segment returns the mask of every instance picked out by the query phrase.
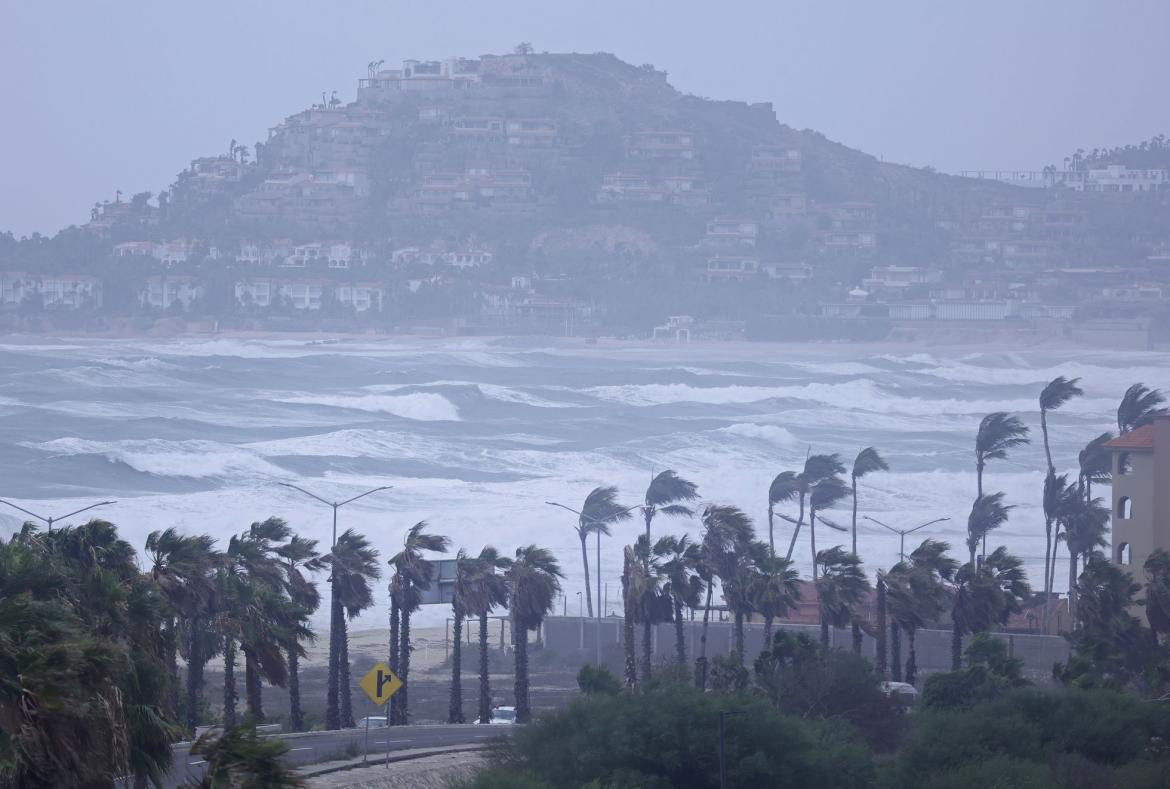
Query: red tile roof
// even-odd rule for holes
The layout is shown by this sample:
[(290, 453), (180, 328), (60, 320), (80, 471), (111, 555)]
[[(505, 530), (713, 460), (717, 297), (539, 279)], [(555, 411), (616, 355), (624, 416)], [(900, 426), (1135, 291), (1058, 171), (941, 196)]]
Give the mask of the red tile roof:
[(1154, 427), (1152, 423), (1138, 428), (1122, 435), (1106, 443), (1105, 447), (1111, 449), (1154, 449)]

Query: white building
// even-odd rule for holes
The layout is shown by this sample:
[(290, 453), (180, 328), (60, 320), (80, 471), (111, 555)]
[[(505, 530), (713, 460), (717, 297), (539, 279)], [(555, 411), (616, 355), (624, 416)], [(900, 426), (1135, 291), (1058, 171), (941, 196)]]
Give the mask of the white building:
[(193, 277), (187, 276), (149, 276), (139, 291), (139, 301), (142, 306), (168, 310), (178, 302), (186, 310), (192, 301), (203, 295), (204, 289)]

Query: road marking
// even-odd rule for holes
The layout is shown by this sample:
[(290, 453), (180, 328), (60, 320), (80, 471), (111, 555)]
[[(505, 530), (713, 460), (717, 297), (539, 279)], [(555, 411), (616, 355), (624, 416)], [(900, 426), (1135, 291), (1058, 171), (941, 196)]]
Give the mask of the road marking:
[(406, 739), (404, 740), (400, 740), (378, 741), (374, 741), (374, 744), (399, 744), (413, 742), (413, 740)]
[(310, 750), (313, 748), (311, 747), (302, 747), (300, 748), (294, 748), (288, 749), (291, 751), (289, 752), (296, 751)]
[(188, 762), (189, 766), (194, 766), (204, 764), (207, 762), (204, 760), (199, 760), (201, 761), (192, 762)]

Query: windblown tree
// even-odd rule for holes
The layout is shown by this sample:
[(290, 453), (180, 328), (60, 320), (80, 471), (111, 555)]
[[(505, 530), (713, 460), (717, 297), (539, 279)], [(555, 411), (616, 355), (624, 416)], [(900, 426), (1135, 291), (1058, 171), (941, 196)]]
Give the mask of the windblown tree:
[(1113, 433), (1107, 432), (1101, 434), (1090, 440), (1078, 454), (1079, 472), (1078, 483), (1087, 499), (1092, 499), (1092, 484), (1110, 484), (1112, 473), (1112, 452), (1105, 447), (1106, 443), (1114, 438)]
[(633, 547), (635, 560), (627, 586), (630, 591), (630, 597), (625, 607), (631, 620), (642, 624), (644, 634), (641, 645), (641, 669), (643, 682), (649, 682), (652, 668), (652, 639), (653, 627), (658, 623), (671, 621), (673, 608), (672, 601), (666, 586), (668, 577), (660, 559), (667, 553), (667, 546), (661, 539), (652, 547), (648, 546), (644, 535), (639, 535)]
[(1042, 390), (1039, 397), (1042, 435), (1049, 476), (1055, 475), (1055, 470), (1050, 449), (1047, 417), (1050, 412), (1060, 408), (1074, 398), (1082, 395), (1083, 391), (1079, 385), (1080, 378), (1067, 379), (1063, 376), (1059, 376), (1047, 384)]
[(981, 543), (985, 545), (987, 534), (1001, 526), (1008, 521), (1010, 511), (1015, 505), (1005, 505), (1003, 492), (991, 494), (980, 495), (973, 504), (968, 519), (968, 534), (966, 543), (970, 556), (970, 564), (976, 565), (976, 554)]
[(492, 718), (490, 681), (488, 617), (493, 610), (506, 605), (508, 600), (508, 587), (505, 573), (511, 563), (510, 559), (501, 555), (494, 547), (485, 546), (473, 561), (469, 572), (468, 593), (465, 598), (468, 614), (477, 616), (479, 624), (479, 683), (478, 720), (481, 724), (488, 724)]
[[(652, 547), (651, 525), (654, 518), (658, 513), (674, 516), (689, 517), (693, 516), (693, 510), (683, 502), (695, 501), (698, 497), (696, 485), (680, 477), (672, 470), (666, 470), (653, 477), (646, 491), (642, 510), (645, 526), (646, 545)], [(646, 620), (642, 624), (644, 642), (648, 643), (651, 637), (652, 621)], [(648, 550), (642, 558), (644, 569), (648, 575), (650, 571), (649, 561), (652, 552)]]
[(1117, 410), (1117, 422), (1119, 434), (1123, 434), (1152, 422), (1156, 416), (1164, 415), (1170, 412), (1163, 404), (1167, 400), (1160, 390), (1150, 388), (1141, 383), (1135, 383), (1126, 390)]
[[(800, 496), (801, 482), (798, 473), (791, 471), (783, 471), (775, 477), (769, 487), (767, 515), (768, 515), (768, 534), (769, 548), (771, 555), (775, 556), (774, 533), (775, 505), (789, 501)], [(803, 506), (800, 517), (803, 518)]]
[[(595, 487), (587, 496), (581, 510), (575, 530), (580, 542), (583, 565), (585, 593), (588, 616), (592, 618), (594, 613), (590, 580), (590, 573), (587, 541), (591, 534), (599, 541), (601, 536), (610, 536), (610, 524), (630, 519), (632, 515), (631, 508), (624, 507), (617, 502), (617, 488), (612, 486)], [(597, 605), (602, 606), (599, 599)]]
[(388, 562), (394, 568), (395, 580), (391, 585), (398, 595), (399, 631), (398, 664), (397, 674), (404, 684), (395, 696), (396, 702), (393, 708), (396, 712), (399, 724), (409, 723), (409, 710), (408, 681), (412, 648), (410, 625), (410, 616), (421, 607), (421, 593), (429, 589), (433, 578), (433, 563), (424, 557), (423, 553), (445, 553), (450, 542), (447, 537), (426, 532), (428, 525), (424, 520), (412, 526), (407, 532), (402, 550)]
[[(843, 628), (849, 625), (856, 625), (860, 616), (860, 609), (872, 588), (862, 568), (860, 559), (840, 546), (817, 552), (816, 563), (821, 571), (815, 581), (817, 591), (820, 622), (820, 635), (822, 646), (829, 647), (830, 628)], [(855, 638), (855, 648), (860, 652), (860, 646)]]
[(772, 642), (773, 623), (775, 619), (785, 617), (800, 597), (798, 573), (790, 561), (774, 556), (769, 551), (769, 555), (762, 557), (757, 561), (747, 589), (752, 609), (760, 614), (764, 621), (764, 648), (769, 648)]
[(215, 586), (213, 582), (214, 565), (222, 558), (214, 549), (214, 540), (206, 535), (184, 535), (172, 528), (149, 534), (145, 546), (151, 561), (150, 576), (161, 592), (168, 605), (166, 628), (168, 670), (171, 680), (167, 712), (173, 719), (178, 720), (178, 696), (180, 685), (178, 674), (177, 653), (184, 650), (187, 663), (187, 683), (185, 725), (188, 735), (193, 735), (197, 720), (198, 700), (202, 685), (202, 673), (205, 662), (201, 652), (208, 619), (214, 605)]
[(802, 471), (791, 478), (791, 490), (785, 500), (797, 499), (799, 509), (793, 532), (785, 558), (790, 561), (804, 520), (806, 502), (812, 488), (819, 483), (844, 473), (845, 469), (837, 454), (820, 454), (807, 457)]
[(1104, 505), (1101, 499), (1083, 499), (1073, 490), (1073, 495), (1069, 497), (1069, 501), (1064, 518), (1064, 541), (1069, 554), (1069, 608), (1070, 618), (1075, 622), (1076, 591), (1078, 572), (1078, 560), (1083, 558), (1086, 562), (1090, 554), (1098, 549), (1106, 546), (1106, 535), (1109, 529), (1110, 509)]
[(915, 643), (917, 629), (938, 621), (950, 606), (950, 583), (959, 564), (945, 554), (951, 546), (944, 542), (928, 539), (911, 553), (906, 562), (899, 562), (887, 575), (887, 599), (891, 614), (907, 637), (908, 649), (905, 671), (905, 681), (911, 683), (916, 680), (917, 668)]
[(449, 699), (448, 722), (453, 724), (464, 723), (462, 691), (462, 630), (466, 614), (474, 605), (473, 597), (476, 591), (473, 580), (476, 571), (475, 560), (467, 555), (461, 548), (456, 555), (455, 575), (452, 592), (451, 664), (452, 668)]
[(515, 663), (515, 698), (517, 723), (527, 723), (531, 717), (528, 668), (528, 632), (538, 628), (552, 608), (556, 597), (561, 591), (560, 580), (563, 576), (559, 565), (552, 553), (534, 545), (517, 548), (515, 556), (506, 573), (509, 590), (509, 606), (513, 627)]
[(851, 552), (857, 556), (857, 517), (858, 507), (857, 484), (859, 478), (878, 471), (887, 471), (890, 467), (874, 447), (868, 447), (860, 451), (854, 461), (851, 472), (852, 512), (852, 535)]
[(718, 570), (724, 599), (733, 616), (734, 632), (734, 656), (741, 665), (745, 661), (744, 630), (745, 619), (756, 612), (751, 590), (757, 571), (758, 563), (770, 556), (767, 546), (753, 539), (732, 543), (731, 550), (724, 552)]
[(961, 670), (963, 635), (990, 632), (993, 627), (1006, 624), (1011, 615), (1022, 611), (1022, 603), (1031, 593), (1020, 559), (1008, 553), (1003, 545), (990, 553), (978, 568), (972, 563), (961, 566), (955, 575), (952, 593), (952, 671)]
[(707, 636), (714, 584), (722, 565), (728, 562), (726, 554), (735, 550), (737, 545), (747, 545), (753, 540), (754, 534), (751, 519), (737, 507), (724, 505), (708, 505), (704, 510), (701, 517), (704, 530), (697, 570), (705, 586), (705, 601), (700, 640), (700, 654), (696, 661), (696, 685), (705, 689), (708, 663), (706, 654)]
[(876, 615), (875, 650), (876, 654), (875, 668), (879, 676), (884, 678), (887, 674), (888, 666), (887, 637), (888, 631), (887, 590), (883, 572), (879, 571), (877, 575), (875, 597)]
[(662, 569), (666, 578), (664, 591), (672, 603), (676, 642), (676, 657), (679, 664), (685, 666), (687, 662), (683, 614), (684, 607), (693, 611), (699, 606), (703, 588), (703, 582), (697, 571), (700, 555), (700, 546), (690, 541), (689, 536), (685, 534), (680, 537), (668, 536), (659, 539), (658, 544), (661, 548)]
[[(314, 583), (307, 577), (307, 573), (319, 572), (326, 565), (317, 549), (317, 541), (306, 539), (294, 534), (287, 543), (277, 548), (276, 552), (280, 559), (284, 576), (284, 583), (290, 600), (299, 609), (295, 612), (301, 626), (301, 632), (308, 632), (309, 617), (320, 607), (320, 595)], [(304, 731), (305, 727), (300, 697), (299, 676), (299, 659), (304, 656), (304, 649), (297, 633), (285, 643), (288, 669), (288, 685), (290, 705), (290, 724), (293, 731)]]
[(346, 728), (354, 726), (351, 694), (347, 619), (352, 619), (373, 605), (372, 583), (380, 577), (379, 552), (372, 547), (365, 536), (348, 528), (338, 538), (330, 553), (322, 557), (322, 561), (329, 570), (333, 593), (334, 615), (338, 625), (331, 634), (329, 673), (327, 687), (326, 729)]
[(809, 533), (814, 582), (816, 581), (818, 570), (816, 542), (816, 517), (818, 512), (833, 507), (849, 494), (849, 489), (838, 476), (828, 476), (817, 482), (809, 491)]
[(1004, 412), (993, 412), (982, 419), (976, 436), (975, 449), (977, 480), (977, 499), (983, 495), (983, 473), (988, 461), (1006, 458), (1009, 450), (1030, 443), (1028, 436), (1029, 428), (1016, 417)]

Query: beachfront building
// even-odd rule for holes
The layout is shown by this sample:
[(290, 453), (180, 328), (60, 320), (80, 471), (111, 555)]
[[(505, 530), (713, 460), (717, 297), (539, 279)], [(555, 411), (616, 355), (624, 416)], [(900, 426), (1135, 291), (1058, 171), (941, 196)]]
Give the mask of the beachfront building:
[(1159, 548), (1170, 551), (1170, 416), (1159, 416), (1152, 423), (1124, 434), (1106, 444), (1113, 456), (1112, 481), (1112, 561), (1130, 573), (1137, 584), (1144, 586), (1146, 580), (1144, 564), (1154, 550)]

